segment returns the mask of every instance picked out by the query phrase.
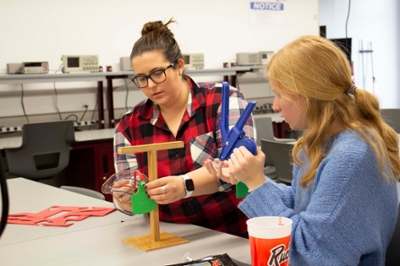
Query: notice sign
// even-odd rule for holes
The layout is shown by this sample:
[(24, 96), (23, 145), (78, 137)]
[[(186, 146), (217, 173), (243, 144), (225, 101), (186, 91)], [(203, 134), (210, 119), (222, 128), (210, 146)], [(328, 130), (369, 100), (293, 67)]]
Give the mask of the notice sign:
[(256, 2), (250, 1), (250, 23), (253, 25), (265, 24), (274, 25), (284, 26), (286, 23), (285, 18), (286, 16), (284, 3), (278, 2)]

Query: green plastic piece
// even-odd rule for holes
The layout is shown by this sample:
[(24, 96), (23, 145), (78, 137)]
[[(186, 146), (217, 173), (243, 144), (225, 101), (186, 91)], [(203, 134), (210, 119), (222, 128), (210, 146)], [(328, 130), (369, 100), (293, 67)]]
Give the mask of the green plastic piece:
[(146, 182), (142, 181), (139, 184), (137, 192), (131, 196), (132, 210), (133, 214), (145, 214), (150, 212), (156, 208), (156, 202), (148, 197), (145, 190), (144, 185), (145, 187)]
[(236, 185), (236, 197), (238, 198), (242, 198), (248, 195), (249, 191), (248, 193), (248, 188), (244, 183), (239, 181)]

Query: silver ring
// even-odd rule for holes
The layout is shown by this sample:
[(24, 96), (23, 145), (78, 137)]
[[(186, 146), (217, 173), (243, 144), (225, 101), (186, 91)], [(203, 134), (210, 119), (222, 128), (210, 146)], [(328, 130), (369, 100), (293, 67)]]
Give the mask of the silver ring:
[(162, 193), (165, 194), (166, 192), (165, 186), (162, 186), (161, 189), (162, 189)]

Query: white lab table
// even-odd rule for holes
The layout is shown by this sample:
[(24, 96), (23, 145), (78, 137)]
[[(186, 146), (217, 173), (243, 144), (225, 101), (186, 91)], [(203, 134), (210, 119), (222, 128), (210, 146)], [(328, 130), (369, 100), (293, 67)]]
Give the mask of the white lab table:
[[(81, 131), (76, 131), (75, 134), (75, 142), (82, 142), (95, 141), (102, 140), (113, 139), (115, 131), (114, 127), (108, 129), (97, 129)], [(17, 135), (13, 133), (9, 134), (5, 133), (4, 134), (0, 134), (0, 150), (6, 148), (16, 148), (21, 146), (22, 144), (22, 135)]]
[[(111, 202), (99, 200), (54, 187), (41, 183), (22, 178), (7, 179), (10, 204), (9, 214), (12, 214), (25, 212), (36, 213), (55, 205), (62, 206), (106, 207), (114, 207)], [(136, 219), (140, 217), (131, 217), (116, 211), (111, 215), (107, 215), (101, 218), (97, 217), (90, 217), (94, 219), (85, 219), (61, 230), (60, 227), (44, 226), (33, 226), (8, 224), (0, 240), (0, 246), (7, 244), (13, 244), (45, 237), (68, 233), (76, 231), (81, 231), (93, 227), (93, 225), (100, 226), (115, 224), (119, 224), (121, 220), (130, 219)], [(14, 230), (18, 230), (18, 234), (14, 234)]]
[[(250, 253), (248, 239), (222, 233), (193, 225), (172, 224), (160, 222), (160, 230), (189, 240), (187, 243), (146, 252), (122, 242), (123, 239), (150, 233), (149, 219), (147, 215), (130, 217), (115, 211), (103, 217), (91, 217), (75, 223), (68, 227), (56, 227), (21, 225), (8, 224), (0, 239), (0, 265), (108, 265), (161, 265), (184, 262), (183, 257), (188, 251), (191, 258), (197, 259), (212, 255), (227, 253), (239, 265), (250, 265)], [(113, 207), (112, 203), (92, 198), (21, 178), (7, 180), (10, 197), (10, 214), (22, 212), (39, 212), (53, 205), (94, 207), (98, 206)]]

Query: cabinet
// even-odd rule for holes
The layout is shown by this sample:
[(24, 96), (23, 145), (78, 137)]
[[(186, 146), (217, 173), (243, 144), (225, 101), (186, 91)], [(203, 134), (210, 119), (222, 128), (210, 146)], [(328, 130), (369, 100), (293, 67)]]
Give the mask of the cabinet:
[[(72, 149), (70, 155), (70, 162), (68, 167), (66, 168), (65, 173), (68, 178), (66, 178), (66, 185), (83, 187), (99, 191), (101, 191), (101, 187), (104, 181), (113, 174), (115, 173), (113, 162), (113, 139), (108, 140), (104, 140), (88, 142), (77, 142), (72, 145)], [(112, 201), (111, 195), (105, 195), (107, 201)]]

